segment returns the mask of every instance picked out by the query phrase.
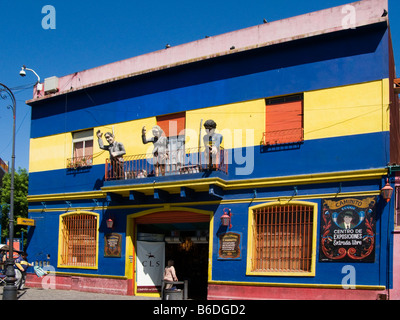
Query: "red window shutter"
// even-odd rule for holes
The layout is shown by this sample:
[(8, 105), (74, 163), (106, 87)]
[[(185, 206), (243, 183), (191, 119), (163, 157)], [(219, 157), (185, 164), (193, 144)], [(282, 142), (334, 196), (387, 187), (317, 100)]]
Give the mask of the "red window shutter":
[(303, 140), (303, 120), (302, 101), (294, 101), (290, 102), (286, 102), (275, 104), (266, 105), (266, 130), (264, 134), (264, 144), (266, 145), (281, 144), (299, 142)]
[(164, 132), (167, 137), (173, 136), (184, 135), (185, 123), (185, 112), (180, 112), (182, 113), (178, 113), (162, 116), (158, 116), (157, 119), (157, 125), (158, 125), (162, 128)]

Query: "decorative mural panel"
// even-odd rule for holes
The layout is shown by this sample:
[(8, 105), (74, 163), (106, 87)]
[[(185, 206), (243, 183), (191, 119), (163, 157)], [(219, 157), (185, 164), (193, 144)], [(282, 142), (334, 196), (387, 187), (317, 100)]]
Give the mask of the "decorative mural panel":
[(242, 249), (241, 251), (242, 241), (242, 233), (238, 232), (229, 232), (219, 235), (219, 241), (218, 260), (222, 260), (226, 259), (237, 260), (241, 259), (242, 255)]
[(374, 262), (375, 256), (375, 242), (376, 214), (375, 210), (376, 204), (376, 196), (371, 197), (362, 197), (342, 198), (322, 199), (320, 252), (319, 255), (319, 261), (323, 262), (328, 261), (353, 262)]
[(104, 237), (104, 256), (107, 257), (121, 257), (121, 255), (122, 235), (117, 233), (109, 233), (111, 234), (106, 234)]

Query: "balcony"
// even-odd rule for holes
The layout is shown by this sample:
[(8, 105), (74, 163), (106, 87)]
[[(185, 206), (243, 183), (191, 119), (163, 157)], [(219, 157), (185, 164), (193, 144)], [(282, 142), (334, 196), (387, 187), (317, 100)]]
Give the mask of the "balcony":
[(122, 161), (107, 159), (105, 165), (105, 181), (126, 180), (137, 180), (153, 177), (172, 177), (189, 175), (204, 172), (210, 172), (214, 171), (228, 174), (228, 152), (222, 148), (212, 159), (208, 160), (203, 148), (192, 148), (183, 150), (176, 150), (169, 153), (164, 165), (156, 165), (152, 153), (124, 156)]
[(92, 166), (93, 162), (93, 155), (87, 155), (89, 156), (77, 157), (67, 159), (67, 169), (74, 169), (74, 170), (87, 167)]

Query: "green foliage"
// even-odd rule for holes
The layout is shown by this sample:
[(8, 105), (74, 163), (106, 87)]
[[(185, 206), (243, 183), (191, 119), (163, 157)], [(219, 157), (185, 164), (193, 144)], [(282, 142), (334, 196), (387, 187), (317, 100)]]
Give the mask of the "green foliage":
[[(24, 238), (26, 240), (27, 226), (17, 226), (16, 223), (18, 217), (27, 218), (28, 216), (28, 203), (27, 199), (28, 189), (29, 175), (26, 169), (18, 168), (14, 176), (14, 218), (15, 224), (14, 231), (14, 238), (21, 238), (22, 233), (24, 233)], [(5, 239), (9, 234), (9, 228), (8, 226), (9, 222), (8, 215), (10, 210), (11, 178), (11, 172), (5, 174), (2, 181), (2, 186), (0, 189), (0, 203), (2, 211), (1, 226), (2, 224), (1, 240)]]

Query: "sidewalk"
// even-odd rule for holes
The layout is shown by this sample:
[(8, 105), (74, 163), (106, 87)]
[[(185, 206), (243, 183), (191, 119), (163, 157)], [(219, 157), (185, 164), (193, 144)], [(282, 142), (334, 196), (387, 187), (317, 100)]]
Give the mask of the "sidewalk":
[[(75, 291), (71, 290), (57, 290), (53, 289), (31, 288), (26, 288), (23, 290), (18, 291), (17, 299), (20, 300), (160, 300), (160, 298), (148, 297), (142, 297), (118, 295), (96, 293)], [(3, 291), (3, 286), (0, 290), (0, 299), (2, 299)]]

